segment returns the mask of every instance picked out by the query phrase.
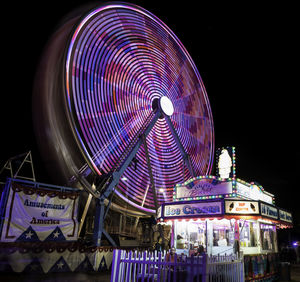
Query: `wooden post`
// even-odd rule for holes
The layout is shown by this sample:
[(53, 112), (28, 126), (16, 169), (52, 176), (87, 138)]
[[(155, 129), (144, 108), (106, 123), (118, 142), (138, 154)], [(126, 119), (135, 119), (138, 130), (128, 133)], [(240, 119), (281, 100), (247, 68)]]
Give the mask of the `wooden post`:
[[(174, 257), (174, 266), (173, 277), (173, 281), (176, 282), (177, 280), (176, 281), (177, 276), (176, 278), (177, 274), (177, 255), (175, 252)], [(170, 257), (171, 259), (171, 256)]]
[(133, 254), (134, 265), (133, 266), (133, 277), (132, 281), (136, 281), (137, 277), (136, 278), (137, 274), (136, 276), (137, 267), (136, 267), (138, 263), (137, 262), (137, 252), (136, 250)]
[(144, 251), (143, 254), (142, 270), (142, 281), (144, 281), (145, 272), (146, 262), (146, 251)]
[(160, 282), (160, 278), (162, 269), (162, 263), (161, 265), (162, 260), (162, 256), (160, 251), (158, 254), (158, 260), (157, 264), (158, 268), (157, 281)]
[(132, 281), (131, 278), (131, 269), (132, 261), (131, 263), (132, 257), (132, 251), (129, 251), (128, 256), (128, 261), (129, 261), (126, 266), (126, 282)]
[(194, 256), (191, 256), (191, 262), (190, 260), (191, 264), (191, 268), (190, 279), (192, 281), (193, 280), (194, 272)]
[(208, 282), (208, 279), (206, 279), (207, 269), (207, 265), (208, 265), (207, 261), (208, 257), (207, 254), (203, 254), (202, 259), (202, 282), (205, 282), (207, 280)]
[(119, 277), (117, 281), (121, 281), (121, 278), (122, 280), (125, 274), (124, 271), (125, 273), (125, 263), (123, 262), (125, 258), (126, 260), (126, 252), (125, 250), (121, 250), (121, 257), (119, 265), (120, 271)]
[(112, 270), (111, 275), (111, 282), (114, 282), (119, 280), (120, 261), (121, 255), (122, 250), (115, 249), (113, 252)]
[(156, 281), (154, 279), (156, 272), (156, 270), (155, 266), (157, 265), (157, 259), (154, 252), (152, 252), (152, 277), (153, 277), (152, 281)]
[(147, 281), (149, 281), (150, 274), (151, 262), (151, 257), (150, 252), (147, 252), (148, 264), (146, 264), (146, 268), (148, 268), (147, 271), (147, 277), (148, 277)]
[(168, 272), (168, 282), (172, 281), (171, 280), (171, 265), (170, 264), (171, 260), (171, 256), (169, 256), (168, 259), (167, 263), (168, 262), (167, 272), (168, 270), (167, 274)]
[(166, 258), (166, 254), (164, 254), (164, 262), (162, 272), (163, 270), (163, 280), (161, 281), (165, 281), (167, 263), (165, 262), (167, 262)]
[(138, 260), (137, 258), (138, 263), (137, 270), (137, 277), (139, 277), (141, 266), (141, 262), (140, 264), (141, 260), (140, 251), (138, 254)]

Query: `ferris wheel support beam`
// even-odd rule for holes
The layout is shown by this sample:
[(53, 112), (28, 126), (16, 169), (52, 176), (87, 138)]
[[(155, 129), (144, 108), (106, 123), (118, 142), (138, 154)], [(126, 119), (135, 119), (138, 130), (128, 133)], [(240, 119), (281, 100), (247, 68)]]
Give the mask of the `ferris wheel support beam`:
[(135, 156), (139, 149), (143, 143), (143, 138), (146, 138), (149, 133), (161, 115), (162, 114), (158, 109), (155, 114), (144, 131), (139, 137), (137, 141), (124, 161), (116, 170), (112, 175), (112, 180), (107, 187), (100, 197), (100, 200), (104, 200), (104, 199), (108, 198), (114, 187), (118, 184), (120, 179), (122, 175), (129, 165)]
[(107, 186), (100, 196), (97, 201), (95, 218), (94, 229), (94, 241), (97, 246), (101, 246), (101, 241), (102, 233), (104, 233), (107, 238), (112, 244), (114, 247), (116, 244), (114, 241), (104, 229), (104, 221), (106, 217), (110, 205), (108, 204), (105, 210), (104, 200), (109, 198), (110, 195), (115, 187), (119, 182), (122, 175), (129, 165), (135, 156), (142, 144), (146, 144), (145, 149), (147, 157), (148, 168), (150, 173), (151, 184), (153, 191), (156, 209), (158, 204), (157, 202), (154, 184), (153, 174), (151, 178), (152, 171), (150, 163), (149, 155), (147, 153), (147, 149), (146, 138), (149, 133), (154, 126), (158, 119), (164, 116), (182, 156), (185, 163), (192, 177), (195, 176), (194, 172), (189, 156), (186, 152), (182, 144), (174, 126), (170, 118), (170, 115), (165, 111), (163, 107), (159, 107), (150, 121), (141, 134), (124, 160), (119, 166), (112, 174), (112, 178), (109, 178), (109, 182)]
[(182, 156), (185, 163), (190, 173), (191, 177), (195, 177), (195, 175), (190, 159), (188, 152), (187, 154), (182, 144), (174, 126), (169, 116), (165, 114), (164, 116), (167, 123), (170, 129), (173, 136)]
[(152, 190), (153, 194), (154, 201), (156, 212), (158, 209), (158, 204), (156, 192), (155, 184), (152, 171), (150, 160), (148, 149), (147, 143), (146, 141), (146, 137), (147, 136), (143, 135), (143, 141), (147, 163), (149, 174), (151, 185)]
[[(94, 241), (97, 246), (101, 246), (101, 241), (102, 233), (104, 233), (107, 238), (112, 244), (114, 247), (116, 244), (114, 241), (104, 229), (104, 221), (109, 209), (109, 205), (105, 208), (104, 200), (109, 198), (109, 197), (116, 185), (118, 185), (120, 179), (122, 175), (129, 165), (135, 156), (142, 144), (145, 144), (146, 138), (149, 133), (154, 126), (158, 119), (164, 116), (182, 156), (185, 163), (188, 168), (191, 176), (194, 177), (194, 173), (189, 156), (186, 152), (181, 142), (174, 126), (169, 116), (170, 116), (164, 109), (163, 107), (159, 107), (150, 121), (135, 143), (125, 159), (113, 173), (105, 190), (97, 200), (96, 209), (94, 228)], [(151, 186), (152, 184), (153, 193), (156, 197), (153, 177), (152, 175)], [(150, 163), (150, 160), (147, 160), (149, 167)], [(147, 152), (147, 143), (145, 149)], [(148, 171), (152, 171), (150, 165), (150, 170)], [(154, 204), (157, 206), (157, 203)]]
[(162, 114), (161, 110), (157, 109), (154, 115), (149, 123), (139, 137), (131, 150), (128, 155), (125, 159), (120, 165), (112, 174), (111, 180), (105, 190), (101, 195), (97, 201), (96, 208), (95, 220), (94, 225), (94, 242), (97, 246), (101, 246), (101, 241), (102, 233), (104, 233), (107, 238), (112, 244), (113, 246), (117, 246), (113, 240), (105, 230), (104, 227), (104, 221), (108, 211), (109, 205), (105, 208), (104, 200), (109, 198), (109, 197), (116, 185), (118, 185), (120, 179), (122, 175), (133, 159), (144, 141), (143, 141), (147, 136), (150, 132), (153, 127)]

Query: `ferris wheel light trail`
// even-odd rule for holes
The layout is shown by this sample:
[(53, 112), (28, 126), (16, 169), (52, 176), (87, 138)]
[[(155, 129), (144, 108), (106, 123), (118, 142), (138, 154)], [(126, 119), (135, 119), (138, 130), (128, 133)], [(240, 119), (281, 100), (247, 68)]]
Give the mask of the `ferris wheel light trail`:
[[(173, 201), (173, 187), (178, 183), (182, 183), (194, 176), (211, 174), (214, 151), (214, 134), (212, 114), (205, 88), (197, 68), (186, 49), (171, 29), (152, 13), (136, 5), (119, 2), (108, 2), (67, 20), (52, 38), (43, 58), (45, 63), (39, 70), (39, 87), (36, 92), (37, 100), (35, 112), (40, 114), (37, 119), (40, 145), (45, 151), (44, 157), (54, 172), (66, 181), (85, 189), (100, 201), (96, 211), (96, 217), (104, 219), (108, 209), (105, 211), (103, 201), (116, 211), (129, 213), (137, 217), (155, 214), (157, 207), (167, 201)], [(103, 221), (95, 222), (98, 244), (103, 230)], [(159, 189), (163, 189), (163, 193), (156, 193)]]
[[(206, 92), (197, 69), (189, 55), (177, 37), (164, 23), (151, 13), (135, 5), (118, 3), (104, 5), (85, 16), (72, 35), (66, 58), (66, 100), (74, 133), (88, 165), (99, 175), (111, 172), (118, 164), (120, 158), (143, 126), (155, 107), (160, 107), (162, 111), (173, 123), (171, 130), (166, 119), (159, 119), (146, 138), (152, 168), (155, 172), (154, 179), (156, 187), (165, 187), (165, 196), (157, 195), (158, 204), (172, 199), (174, 184), (182, 182), (191, 177), (191, 166), (197, 175), (208, 174), (211, 168), (214, 146), (212, 117)], [(147, 198), (144, 200), (145, 187), (150, 184), (147, 162), (145, 160), (145, 150), (142, 146), (135, 156), (138, 162), (136, 169), (129, 166), (122, 174), (128, 181), (120, 180), (115, 193), (126, 202), (146, 212), (154, 212), (154, 193), (149, 190)], [(182, 150), (189, 155), (190, 169), (182, 158)], [(170, 130), (176, 131), (176, 139)], [(177, 147), (180, 139), (181, 148)], [(160, 105), (154, 105), (156, 100)]]

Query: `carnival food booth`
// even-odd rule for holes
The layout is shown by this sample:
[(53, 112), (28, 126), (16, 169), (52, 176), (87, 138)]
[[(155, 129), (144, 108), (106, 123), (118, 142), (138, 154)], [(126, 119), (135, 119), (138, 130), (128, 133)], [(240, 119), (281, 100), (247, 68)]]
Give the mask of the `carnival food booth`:
[(263, 189), (263, 187), (256, 183), (248, 183), (239, 179), (231, 178), (224, 179), (213, 176), (200, 176), (191, 179), (182, 184), (177, 184), (174, 189), (174, 202), (164, 203), (158, 210), (158, 221), (162, 224), (166, 224), (171, 225), (172, 229), (171, 238), (171, 246), (176, 248), (177, 253), (183, 253), (189, 256), (201, 244), (208, 255), (229, 255), (237, 252), (241, 252), (245, 255), (278, 253), (276, 229), (281, 228), (287, 228), (292, 226), (292, 217), (291, 213), (276, 206), (274, 196)]

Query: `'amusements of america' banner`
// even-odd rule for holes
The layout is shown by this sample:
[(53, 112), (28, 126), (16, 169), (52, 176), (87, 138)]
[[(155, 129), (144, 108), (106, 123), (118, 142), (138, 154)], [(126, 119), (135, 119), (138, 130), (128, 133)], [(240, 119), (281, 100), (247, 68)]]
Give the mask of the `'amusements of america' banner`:
[(78, 199), (79, 193), (76, 191), (61, 191), (29, 187), (11, 181), (11, 185), (7, 186), (6, 196), (6, 204), (3, 200), (1, 204), (6, 206), (2, 216), (1, 242), (36, 241), (70, 241), (77, 240), (78, 224), (77, 216), (78, 208)]

